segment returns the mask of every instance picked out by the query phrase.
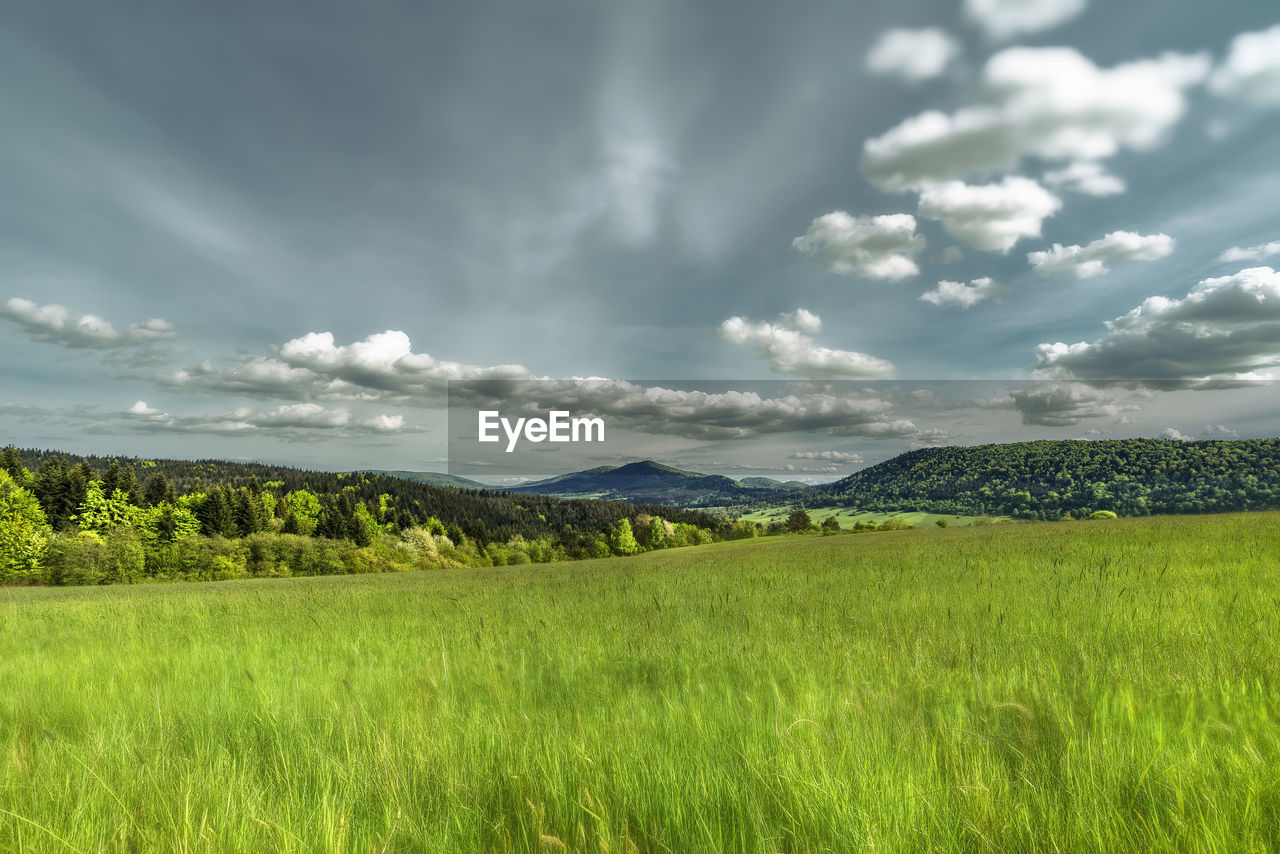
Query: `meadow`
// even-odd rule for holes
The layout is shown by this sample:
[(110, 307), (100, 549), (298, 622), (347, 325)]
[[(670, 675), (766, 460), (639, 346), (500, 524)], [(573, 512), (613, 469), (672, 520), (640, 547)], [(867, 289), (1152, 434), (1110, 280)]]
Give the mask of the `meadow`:
[(0, 851), (219, 852), (921, 852), (1045, 851), (1258, 852), (1280, 850), (1280, 513), (919, 529), (868, 536), (797, 536), (714, 544), (611, 560), (378, 575), (0, 591)]
[[(904, 524), (916, 528), (934, 526), (942, 519), (947, 526), (967, 526), (996, 522), (1011, 521), (1009, 516), (981, 516), (933, 513), (922, 511), (861, 511), (845, 507), (805, 508), (813, 522), (820, 523), (834, 516), (842, 529), (853, 529), (858, 522), (880, 524), (891, 519), (899, 520)], [(743, 514), (741, 518), (766, 525), (786, 522), (795, 505), (786, 505), (766, 508)]]

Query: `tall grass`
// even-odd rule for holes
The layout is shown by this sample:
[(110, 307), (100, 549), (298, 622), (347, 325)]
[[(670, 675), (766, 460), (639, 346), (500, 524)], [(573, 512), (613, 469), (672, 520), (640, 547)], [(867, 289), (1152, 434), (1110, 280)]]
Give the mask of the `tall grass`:
[(627, 559), (499, 569), (133, 587), (0, 591), (0, 851), (516, 851), (521, 852), (1268, 851), (1280, 849), (1280, 513), (912, 531), (866, 537), (790, 538), (706, 546)]

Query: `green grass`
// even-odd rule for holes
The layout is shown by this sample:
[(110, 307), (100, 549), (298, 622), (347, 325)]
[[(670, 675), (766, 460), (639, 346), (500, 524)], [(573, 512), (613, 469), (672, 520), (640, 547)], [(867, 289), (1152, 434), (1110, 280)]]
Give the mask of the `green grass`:
[(88, 589), (0, 590), (0, 850), (6, 851), (876, 852), (1265, 852), (1280, 848), (1280, 513), (920, 530), (864, 536), (782, 538), (652, 553), (637, 558), (501, 569)]
[[(819, 523), (834, 515), (842, 529), (852, 529), (857, 522), (879, 524), (891, 518), (900, 519), (916, 528), (935, 526), (938, 520), (945, 519), (949, 526), (971, 526), (980, 522), (1005, 521), (1010, 517), (988, 517), (942, 514), (914, 511), (875, 512), (853, 510), (846, 508), (815, 508), (806, 510), (812, 521)], [(793, 504), (743, 514), (741, 518), (751, 521), (767, 524), (786, 521), (793, 509)]]

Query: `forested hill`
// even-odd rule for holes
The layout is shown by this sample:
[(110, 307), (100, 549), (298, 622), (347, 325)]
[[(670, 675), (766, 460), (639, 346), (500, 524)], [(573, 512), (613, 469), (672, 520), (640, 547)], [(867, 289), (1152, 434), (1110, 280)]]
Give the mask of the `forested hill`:
[(1100, 509), (1126, 515), (1215, 512), (1280, 508), (1280, 439), (1188, 442), (1150, 439), (1125, 440), (1068, 440), (921, 449), (907, 453), (812, 491), (812, 506), (835, 504), (873, 510), (908, 509), (971, 515), (1011, 515), (1021, 518), (1057, 519), (1067, 515), (1082, 517)]
[[(16, 452), (20, 462), (35, 476), (35, 493), (43, 496), (65, 488), (67, 519), (83, 499), (84, 477), (73, 474), (78, 463), (85, 463), (98, 478), (109, 478), (108, 495), (118, 485), (143, 494), (158, 476), (175, 496), (209, 491), (215, 488), (261, 490), (281, 498), (295, 491), (309, 491), (325, 502), (328, 497), (347, 496), (350, 502), (367, 504), (370, 508), (386, 507), (380, 514), (403, 531), (433, 517), (481, 542), (504, 541), (518, 535), (527, 538), (558, 534), (567, 527), (580, 532), (609, 531), (619, 520), (645, 513), (714, 530), (725, 527), (726, 519), (691, 510), (596, 500), (568, 500), (540, 495), (515, 495), (481, 490), (443, 487), (380, 474), (319, 472), (274, 465), (206, 459), (194, 461), (72, 455), (53, 451), (23, 449)], [(50, 521), (56, 527), (65, 519), (55, 510)]]
[[(650, 461), (639, 461), (616, 467), (604, 466), (512, 487), (512, 492), (563, 496), (586, 495), (613, 500), (632, 501), (687, 507), (711, 507), (767, 501), (777, 497), (776, 488), (746, 485), (725, 476), (704, 474), (680, 469)], [(778, 488), (788, 488), (779, 483)]]

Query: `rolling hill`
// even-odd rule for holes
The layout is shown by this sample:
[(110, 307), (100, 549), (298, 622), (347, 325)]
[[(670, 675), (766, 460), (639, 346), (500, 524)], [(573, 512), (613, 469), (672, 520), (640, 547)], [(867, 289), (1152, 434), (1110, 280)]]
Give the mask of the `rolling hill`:
[(684, 507), (721, 506), (776, 500), (779, 491), (775, 488), (747, 486), (726, 476), (701, 474), (643, 460), (617, 467), (605, 466), (558, 476), (511, 488), (511, 492), (565, 497), (582, 496), (645, 503), (658, 503)]
[(800, 481), (793, 480), (784, 482), (772, 478), (764, 477), (748, 477), (738, 480), (739, 484), (749, 487), (776, 490), (791, 490), (808, 488), (810, 485)]
[(435, 472), (425, 472), (402, 470), (358, 470), (352, 474), (365, 474), (397, 478), (403, 480), (435, 486), (479, 490), (493, 489), (491, 487), (479, 482), (458, 476)]
[(1010, 515), (1021, 518), (1057, 519), (1067, 515), (1079, 518), (1099, 509), (1126, 515), (1217, 512), (1280, 508), (1280, 439), (1188, 442), (1150, 439), (1041, 441), (962, 447), (929, 448), (912, 451), (802, 494), (810, 506), (838, 506), (877, 510), (916, 510), (973, 515)]

